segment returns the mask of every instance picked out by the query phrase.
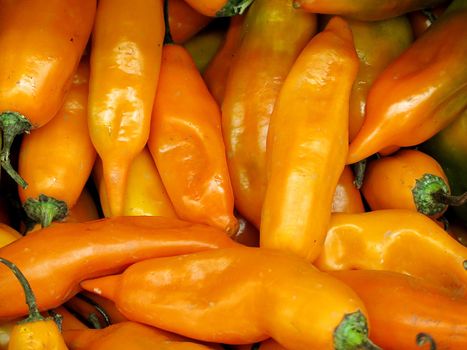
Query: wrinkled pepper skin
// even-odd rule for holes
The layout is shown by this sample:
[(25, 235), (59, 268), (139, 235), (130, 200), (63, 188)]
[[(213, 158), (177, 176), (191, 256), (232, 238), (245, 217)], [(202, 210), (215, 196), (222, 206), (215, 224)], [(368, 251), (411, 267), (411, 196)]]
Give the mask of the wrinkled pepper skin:
[(53, 118), (60, 109), (92, 30), (97, 0), (51, 0), (45, 5), (43, 0), (27, 0), (15, 1), (1, 0), (0, 5), (0, 50), (2, 57), (0, 64), (0, 127), (3, 132), (3, 148), (1, 152), (1, 165), (23, 187), (28, 186), (11, 167), (9, 160), (9, 149), (15, 135), (43, 126)]
[(89, 128), (91, 139), (103, 163), (105, 185), (112, 216), (122, 215), (128, 170), (135, 156), (141, 152), (148, 140), (152, 108), (155, 95), (160, 67), (162, 44), (165, 28), (163, 14), (162, 0), (138, 0), (129, 2), (125, 0), (100, 0), (98, 6), (92, 40), (90, 89), (89, 96)]
[(415, 340), (418, 333), (427, 333), (436, 341), (437, 349), (450, 350), (464, 349), (467, 345), (467, 299), (454, 297), (446, 291), (424, 281), (407, 275), (386, 271), (355, 270), (351, 271), (339, 271), (331, 272), (332, 275), (348, 285), (359, 295), (367, 307), (372, 339), (377, 345), (386, 350), (420, 350)]
[(228, 30), (226, 36), (222, 45), (210, 62), (203, 73), (203, 77), (209, 90), (220, 106), (221, 106), (224, 98), (226, 84), (230, 69), (238, 48), (241, 42), (242, 34), (242, 28), (245, 17), (245, 15), (239, 15), (231, 18)]
[[(124, 205), (122, 214), (125, 216), (162, 216), (172, 218), (177, 217), (174, 209), (149, 150), (145, 147), (140, 154), (135, 157), (129, 169), (128, 178), (125, 193)], [(102, 166), (102, 162), (98, 159), (95, 165), (93, 175), (99, 194), (101, 206), (105, 217), (111, 217), (103, 175)]]
[[(364, 305), (349, 287), (315, 268), (304, 260), (282, 252), (260, 248), (236, 247), (186, 255), (172, 258), (150, 259), (132, 265), (122, 274), (81, 282), (84, 289), (114, 300), (121, 312), (131, 319), (195, 339), (228, 344), (252, 343), (272, 337), (288, 349), (300, 350), (319, 349), (356, 349), (351, 346), (345, 347), (334, 341), (341, 331), (336, 329), (346, 314), (358, 312), (365, 313)], [(355, 327), (364, 335), (360, 340), (366, 344), (365, 328)], [(367, 322), (362, 317), (362, 326)]]
[(192, 37), (208, 24), (213, 19), (196, 11), (183, 0), (168, 0), (168, 21), (172, 38), (175, 43), (183, 43)]
[[(440, 132), (421, 146), (421, 149), (435, 158), (442, 166), (449, 180), (453, 195), (460, 195), (467, 191), (467, 126), (467, 112), (464, 112), (461, 116)], [(467, 205), (452, 208), (453, 212), (457, 214), (458, 218), (467, 224)]]
[(354, 176), (352, 171), (349, 166), (346, 166), (341, 174), (339, 179), (333, 196), (331, 212), (358, 213), (366, 212), (365, 210), (360, 192), (354, 185)]
[(222, 108), (222, 126), (237, 210), (248, 220), (259, 228), (261, 219), (261, 211), (267, 185), (266, 164), (266, 146), (269, 123), (279, 91), (290, 69), (300, 52), (317, 30), (316, 16), (293, 9), (290, 1), (276, 0), (256, 0), (247, 13), (243, 27), (243, 38), (232, 64), (227, 82)]
[(240, 14), (244, 12), (253, 1), (254, 0), (202, 0), (204, 1), (196, 0), (185, 0), (190, 6), (200, 13), (206, 16), (213, 17), (228, 17)]
[(433, 158), (421, 151), (405, 149), (400, 151), (394, 155), (369, 161), (366, 170), (362, 188), (362, 192), (372, 210), (391, 209), (407, 209), (417, 211), (437, 219), (447, 210), (448, 206), (437, 201), (432, 195), (438, 191), (443, 191), (446, 195), (450, 194), (448, 179), (439, 163)]
[(224, 230), (230, 234), (234, 234), (238, 228), (238, 223), (233, 213), (234, 199), (225, 153), (225, 146), (222, 138), (220, 109), (209, 92), (189, 53), (182, 46), (169, 44), (164, 46), (158, 91), (155, 100), (148, 146), (154, 159), (163, 183), (172, 202), (178, 217), (189, 221), (207, 224)]
[[(84, 60), (78, 68), (73, 78), (72, 85), (65, 98), (64, 103), (57, 115), (46, 125), (40, 129), (34, 130), (23, 138), (19, 154), (19, 174), (29, 182), (28, 189), (19, 188), (20, 199), (23, 204), (28, 203), (25, 207), (26, 212), (31, 218), (42, 222), (44, 226), (48, 226), (51, 220), (59, 220), (66, 217), (68, 209), (75, 205), (90, 175), (96, 156), (96, 152), (89, 136), (87, 117), (87, 109), (89, 74), (89, 64)], [(46, 209), (47, 204), (38, 200), (40, 195), (45, 195), (56, 204)]]
[(158, 350), (172, 349), (181, 350), (220, 350), (220, 346), (206, 346), (195, 343), (183, 337), (173, 334), (148, 326), (139, 323), (126, 321), (122, 323), (112, 325), (102, 329), (68, 330), (63, 332), (64, 338), (69, 350), (147, 350), (151, 349)]
[(349, 116), (349, 141), (353, 140), (361, 127), (365, 116), (365, 111), (368, 92), (374, 81), (382, 71), (412, 43), (413, 36), (409, 20), (404, 16), (399, 17), (382, 21), (368, 22), (354, 20), (350, 20), (349, 24), (353, 34), (355, 48), (359, 58), (360, 64), (356, 79), (353, 85), (350, 101)]
[(434, 6), (441, 3), (446, 0), (357, 0), (359, 1), (351, 0), (293, 0), (293, 4), (295, 8), (300, 9), (314, 13), (324, 14), (341, 15), (350, 18), (363, 21), (374, 21), (387, 19), (399, 16), (409, 12)]
[(410, 210), (395, 209), (391, 210), (381, 210), (358, 214), (349, 214), (339, 213), (333, 214), (322, 253), (314, 263), (321, 271), (346, 270), (384, 270), (403, 273), (426, 280), (430, 283), (449, 289), (456, 295), (467, 296), (467, 274), (463, 265), (467, 258), (467, 248), (463, 246), (454, 239), (436, 223), (425, 215)]
[(350, 93), (359, 65), (353, 44), (352, 33), (346, 21), (338, 17), (334, 17), (322, 32), (316, 35), (304, 49), (293, 65), (282, 87), (272, 115), (267, 142), (267, 162), (268, 184), (262, 212), (260, 235), (260, 247), (281, 249), (291, 252), (311, 261), (317, 258), (320, 253), (330, 218), (333, 197), (340, 176), (345, 166), (345, 161), (348, 145), (348, 110)]
[(422, 36), (418, 39), (383, 71), (372, 86), (368, 94), (366, 115), (362, 127), (349, 147), (348, 163), (355, 163), (383, 149), (396, 146), (405, 147), (419, 144), (427, 140), (450, 123), (463, 112), (467, 104), (467, 67), (464, 63), (467, 55), (467, 40), (458, 39), (467, 37), (467, 3), (463, 0), (455, 0), (439, 20)]
[[(119, 272), (125, 267), (139, 260), (152, 257), (185, 254), (201, 250), (237, 245), (224, 232), (207, 226), (193, 224), (169, 218), (143, 216), (145, 217), (121, 217), (84, 223), (68, 224), (57, 224), (48, 228), (29, 233), (28, 235), (0, 249), (0, 256), (16, 263), (26, 276), (35, 292), (40, 311), (59, 306), (79, 291), (78, 283), (85, 279)], [(14, 278), (5, 267), (0, 266), (0, 319), (19, 317), (27, 313), (27, 309), (21, 297), (20, 286), (14, 282)]]

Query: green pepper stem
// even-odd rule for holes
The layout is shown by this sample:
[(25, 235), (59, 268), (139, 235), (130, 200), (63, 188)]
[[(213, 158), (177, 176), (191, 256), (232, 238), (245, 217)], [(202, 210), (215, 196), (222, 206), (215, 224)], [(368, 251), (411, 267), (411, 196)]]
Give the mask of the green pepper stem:
[(29, 316), (25, 320), (21, 321), (25, 323), (30, 322), (41, 321), (45, 319), (40, 313), (37, 305), (35, 296), (29, 283), (24, 275), (15, 264), (5, 259), (0, 257), (0, 262), (7, 266), (13, 273), (16, 277), (21, 285), (24, 291), (26, 300), (26, 304), (28, 305), (29, 311)]
[(429, 216), (437, 214), (445, 211), (447, 207), (445, 203), (437, 200), (437, 196), (440, 196), (440, 193), (444, 193), (447, 196), (449, 196), (449, 188), (444, 179), (439, 176), (432, 174), (423, 174), (420, 178), (416, 179), (415, 184), (412, 190), (413, 200), (417, 210), (421, 213)]
[(360, 310), (352, 313), (344, 315), (343, 319), (334, 331), (334, 350), (382, 350), (368, 339), (368, 327), (366, 318)]
[(251, 4), (254, 0), (229, 0), (223, 8), (221, 9), (216, 13), (216, 17), (229, 17), (237, 15), (241, 15)]
[(467, 192), (464, 193), (460, 195), (450, 195), (441, 190), (438, 191), (432, 194), (434, 200), (440, 203), (450, 206), (459, 206), (463, 205), (467, 203)]
[(353, 182), (354, 186), (358, 189), (362, 189), (361, 188), (363, 184), (367, 161), (368, 160), (364, 159), (353, 165), (353, 167), (355, 175), (355, 178)]
[(429, 334), (425, 333), (418, 333), (416, 336), (416, 345), (420, 347), (427, 343), (431, 344), (430, 345), (430, 350), (436, 350), (437, 348), (436, 344), (434, 340)]
[(0, 166), (23, 188), (27, 188), (28, 184), (13, 168), (10, 162), (10, 150), (15, 137), (20, 134), (29, 132), (33, 125), (23, 116), (20, 113), (8, 111), (0, 114), (0, 129), (2, 129), (3, 143), (0, 153)]
[(67, 216), (68, 212), (67, 204), (63, 201), (41, 194), (37, 199), (31, 198), (27, 199), (23, 206), (24, 209), (29, 218), (40, 224), (44, 228), (49, 226), (53, 221), (62, 220)]

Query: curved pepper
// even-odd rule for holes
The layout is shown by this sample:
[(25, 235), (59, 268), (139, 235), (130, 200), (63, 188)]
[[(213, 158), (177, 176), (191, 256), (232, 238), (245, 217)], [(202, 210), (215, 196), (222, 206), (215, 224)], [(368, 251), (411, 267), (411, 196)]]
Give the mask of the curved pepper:
[(21, 187), (26, 188), (28, 184), (12, 169), (9, 158), (10, 148), (15, 136), (31, 129), (43, 126), (55, 116), (62, 104), (76, 68), (79, 62), (91, 32), (96, 8), (96, 0), (50, 0), (45, 5), (43, 0), (20, 1), (4, 1), (0, 1), (0, 51), (2, 55), (0, 62), (0, 127), (3, 133), (3, 147), (0, 154), (1, 165)]
[(209, 23), (212, 19), (211, 17), (205, 16), (192, 8), (185, 0), (168, 0), (168, 15), (169, 13), (168, 21), (171, 32), (172, 38), (176, 43), (183, 43), (192, 37)]
[(206, 16), (215, 17), (228, 17), (241, 14), (244, 12), (253, 1), (254, 0), (202, 0), (204, 1), (196, 0), (185, 0), (189, 5), (199, 12)]
[(351, 0), (293, 0), (294, 8), (301, 9), (314, 13), (340, 15), (359, 20), (366, 21), (374, 21), (387, 19), (420, 9), (426, 8), (440, 4), (446, 0), (357, 0), (359, 1)]
[(212, 225), (222, 229), (233, 235), (239, 227), (233, 212), (234, 200), (226, 159), (224, 143), (222, 137), (220, 109), (209, 92), (189, 53), (180, 45), (166, 44), (163, 49), (161, 69), (157, 94), (155, 100), (148, 145), (168, 194), (179, 217), (186, 220)]
[(447, 209), (449, 205), (462, 204), (461, 197), (451, 196), (448, 180), (441, 166), (435, 159), (424, 153), (417, 150), (402, 150), (392, 156), (380, 158), (369, 162), (366, 169), (362, 190), (364, 196), (372, 210), (387, 209), (410, 209), (435, 218), (440, 217)]
[(103, 329), (66, 330), (62, 333), (66, 343), (70, 350), (147, 350), (151, 349), (158, 350), (167, 350), (171, 349), (178, 350), (207, 350), (222, 349), (218, 346), (207, 346), (195, 343), (179, 335), (173, 334), (148, 326), (134, 322), (128, 321), (112, 325)]
[(40, 314), (33, 291), (26, 278), (16, 265), (0, 256), (0, 262), (8, 267), (19, 282), (20, 286), (23, 290), (26, 298), (26, 303), (29, 310), (29, 316), (15, 325), (10, 334), (10, 338), (8, 350), (40, 350), (44, 349), (67, 350), (64, 340), (56, 323), (52, 318), (45, 318)]
[(347, 163), (355, 163), (387, 147), (416, 145), (425, 141), (445, 127), (465, 110), (467, 102), (467, 67), (464, 63), (467, 52), (467, 40), (458, 40), (467, 36), (467, 3), (463, 0), (455, 0), (439, 20), (408, 49), (384, 70), (372, 86), (368, 95), (366, 115), (362, 128), (350, 145)]
[(91, 58), (91, 70), (89, 98), (89, 127), (91, 139), (103, 163), (103, 173), (111, 215), (117, 216), (122, 214), (128, 170), (133, 160), (142, 150), (148, 140), (152, 108), (156, 90), (160, 65), (162, 45), (165, 28), (164, 24), (162, 0), (137, 0), (133, 1), (121, 0), (99, 0), (92, 41)]
[[(177, 218), (175, 211), (160, 177), (160, 175), (152, 157), (147, 147), (145, 147), (142, 152), (135, 157), (129, 169), (125, 192), (124, 205), (122, 215), (127, 216), (141, 216), (145, 215), (156, 216), (162, 216), (172, 218)], [(94, 178), (99, 194), (101, 206), (105, 217), (111, 216), (102, 170), (102, 162), (98, 158), (94, 168)]]
[(19, 156), (19, 174), (30, 183), (27, 189), (19, 188), (19, 195), (28, 216), (46, 228), (53, 221), (65, 219), (69, 209), (75, 205), (90, 175), (96, 156), (96, 152), (90, 140), (87, 119), (87, 109), (89, 66), (87, 62), (83, 61), (78, 68), (73, 78), (72, 85), (65, 98), (63, 106), (54, 118), (45, 126), (24, 137), (21, 146)]
[(333, 17), (323, 32), (316, 35), (304, 49), (295, 62), (282, 87), (272, 115), (267, 142), (268, 185), (261, 217), (260, 246), (270, 248), (281, 249), (295, 253), (311, 261), (317, 258), (320, 253), (330, 218), (333, 196), (340, 176), (344, 168), (348, 144), (348, 110), (350, 93), (358, 68), (358, 60), (353, 44), (352, 33), (346, 21), (338, 17)]
[[(151, 257), (177, 255), (203, 250), (236, 245), (224, 232), (207, 226), (193, 224), (169, 218), (144, 216), (146, 217), (121, 217), (84, 223), (57, 224), (34, 232), (0, 249), (0, 256), (16, 263), (26, 276), (36, 292), (38, 306), (42, 310), (59, 306), (79, 291), (78, 283), (84, 279), (118, 272), (130, 264), (142, 259), (146, 259)], [(20, 298), (20, 288), (6, 268), (0, 268), (0, 319), (17, 317), (26, 314), (27, 310)]]
[(354, 270), (352, 271), (335, 271), (330, 274), (350, 286), (359, 296), (367, 307), (372, 339), (377, 344), (386, 350), (419, 350), (416, 340), (418, 334), (426, 333), (434, 340), (438, 349), (449, 350), (463, 349), (467, 343), (467, 299), (454, 297), (444, 290), (416, 278), (402, 274), (386, 271)]
[(279, 91), (290, 69), (300, 52), (317, 30), (316, 15), (294, 10), (289, 1), (277, 0), (256, 0), (248, 11), (243, 25), (244, 31), (242, 41), (237, 51), (230, 70), (222, 106), (222, 126), (232, 184), (235, 196), (235, 204), (238, 211), (259, 229), (261, 218), (261, 210), (267, 185), (266, 164), (266, 146), (269, 123)]
[(465, 269), (467, 257), (467, 248), (463, 246), (454, 239), (436, 223), (425, 215), (410, 210), (394, 209), (392, 210), (380, 210), (359, 214), (349, 214), (337, 213), (332, 215), (323, 250), (321, 254), (314, 264), (323, 271), (361, 269), (384, 270), (405, 273), (425, 280), (433, 284), (446, 288), (459, 295), (467, 295), (467, 273)]
[(365, 209), (362, 200), (360, 192), (354, 185), (354, 176), (352, 171), (349, 166), (346, 166), (341, 174), (339, 179), (333, 196), (331, 212), (358, 213), (365, 212)]
[(192, 254), (172, 258), (150, 259), (132, 265), (122, 274), (81, 282), (84, 289), (114, 300), (120, 311), (128, 318), (195, 339), (226, 344), (254, 343), (271, 337), (288, 349), (300, 350), (319, 349), (351, 350), (356, 349), (376, 349), (367, 338), (368, 330), (364, 314), (365, 309), (363, 304), (349, 287), (326, 274), (319, 271), (303, 259), (277, 251), (259, 248), (236, 247)]

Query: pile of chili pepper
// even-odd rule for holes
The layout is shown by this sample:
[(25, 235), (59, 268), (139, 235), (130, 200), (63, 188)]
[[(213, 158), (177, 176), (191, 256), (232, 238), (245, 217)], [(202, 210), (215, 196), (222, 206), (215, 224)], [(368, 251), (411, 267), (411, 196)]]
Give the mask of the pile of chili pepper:
[(56, 0), (0, 0), (0, 167), (5, 171), (0, 182), (0, 350), (224, 349), (255, 350), (467, 349), (467, 0)]

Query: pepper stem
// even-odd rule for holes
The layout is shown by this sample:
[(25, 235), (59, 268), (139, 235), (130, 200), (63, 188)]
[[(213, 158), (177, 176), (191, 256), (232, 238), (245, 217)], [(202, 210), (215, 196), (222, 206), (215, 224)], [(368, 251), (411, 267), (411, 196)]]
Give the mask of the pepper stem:
[(40, 313), (37, 305), (35, 296), (29, 283), (24, 275), (18, 268), (15, 264), (5, 259), (0, 257), (0, 262), (7, 266), (13, 273), (16, 277), (20, 283), (24, 291), (26, 300), (26, 304), (28, 305), (29, 311), (29, 316), (24, 320), (20, 322), (22, 323), (41, 321), (45, 319)]
[[(103, 318), (105, 323), (104, 327), (110, 326), (111, 325), (111, 321), (110, 317), (103, 307), (101, 306), (96, 302), (92, 299), (85, 295), (81, 293), (77, 294), (75, 297), (87, 303), (95, 308), (99, 314), (101, 314), (102, 318)], [(94, 314), (96, 318), (98, 314), (92, 313), (92, 314)], [(91, 317), (91, 313), (88, 318), (90, 319)], [(98, 317), (97, 319), (100, 325), (99, 319)]]
[(346, 314), (343, 319), (334, 331), (334, 350), (381, 350), (380, 348), (371, 342), (368, 338), (368, 327), (366, 318), (360, 310), (353, 313)]
[(434, 340), (429, 334), (425, 333), (418, 333), (416, 336), (416, 345), (420, 347), (427, 343), (430, 343), (430, 350), (436, 350), (437, 348), (436, 344)]
[(444, 203), (437, 200), (438, 193), (442, 193), (449, 197), (449, 188), (444, 179), (436, 175), (430, 174), (424, 174), (421, 178), (417, 179), (415, 185), (412, 190), (413, 199), (418, 212), (430, 216), (443, 212), (448, 206)]
[(355, 178), (353, 182), (354, 186), (359, 190), (360, 190), (363, 184), (364, 177), (366, 168), (367, 161), (368, 160), (364, 159), (354, 164), (353, 169), (355, 174)]
[(24, 204), (23, 207), (26, 213), (30, 218), (36, 222), (41, 224), (42, 228), (48, 227), (54, 221), (61, 220), (65, 218), (68, 213), (68, 209), (66, 203), (63, 201), (41, 194), (37, 199), (32, 198), (28, 198)]
[(0, 153), (0, 163), (2, 168), (23, 188), (27, 188), (28, 184), (12, 167), (10, 161), (10, 150), (15, 137), (20, 134), (29, 132), (33, 125), (22, 115), (16, 112), (7, 111), (0, 114), (0, 129), (2, 129), (3, 139), (3, 144)]
[(454, 196), (456, 195), (450, 195), (441, 190), (438, 191), (432, 194), (433, 197), (437, 202), (442, 203), (449, 206), (459, 206), (463, 205), (467, 203), (467, 192), (464, 193), (460, 195)]
[(243, 13), (254, 0), (229, 0), (224, 7), (219, 10), (216, 14), (216, 17), (229, 17), (243, 14)]

